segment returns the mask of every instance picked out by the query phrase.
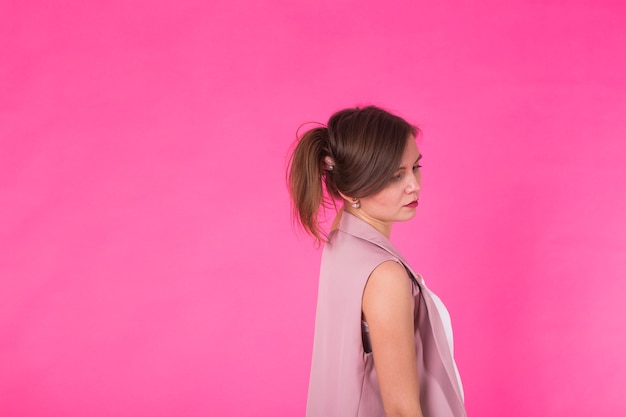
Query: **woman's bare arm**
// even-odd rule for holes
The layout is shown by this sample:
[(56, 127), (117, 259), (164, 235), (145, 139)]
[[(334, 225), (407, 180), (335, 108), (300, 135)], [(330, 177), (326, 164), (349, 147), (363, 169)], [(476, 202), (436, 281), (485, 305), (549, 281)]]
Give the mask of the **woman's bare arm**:
[(362, 307), (365, 320), (368, 323), (373, 356), (384, 407), (387, 417), (422, 417), (419, 399), (419, 386), (417, 370), (413, 315), (414, 309), (414, 301), (411, 284), (406, 271), (402, 265), (393, 261), (387, 261), (378, 266), (370, 275), (363, 294)]

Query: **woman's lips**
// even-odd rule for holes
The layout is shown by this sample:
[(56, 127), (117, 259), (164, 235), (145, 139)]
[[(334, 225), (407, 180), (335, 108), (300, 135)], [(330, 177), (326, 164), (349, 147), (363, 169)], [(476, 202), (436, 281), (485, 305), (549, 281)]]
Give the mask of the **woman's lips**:
[(412, 208), (416, 208), (418, 205), (418, 200), (416, 200), (404, 206), (407, 207)]

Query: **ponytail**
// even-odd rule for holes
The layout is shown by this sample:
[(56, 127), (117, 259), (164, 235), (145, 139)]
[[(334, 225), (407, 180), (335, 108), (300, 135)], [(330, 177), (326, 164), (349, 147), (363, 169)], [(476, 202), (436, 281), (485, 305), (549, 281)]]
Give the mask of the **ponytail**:
[(300, 138), (290, 159), (287, 180), (293, 204), (293, 211), (294, 217), (300, 223), (307, 233), (311, 234), (317, 242), (326, 241), (326, 236), (321, 229), (318, 216), (320, 208), (325, 203), (324, 192), (325, 186), (323, 178), (332, 167), (327, 164), (330, 156), (328, 133), (327, 127), (317, 127), (308, 131)]

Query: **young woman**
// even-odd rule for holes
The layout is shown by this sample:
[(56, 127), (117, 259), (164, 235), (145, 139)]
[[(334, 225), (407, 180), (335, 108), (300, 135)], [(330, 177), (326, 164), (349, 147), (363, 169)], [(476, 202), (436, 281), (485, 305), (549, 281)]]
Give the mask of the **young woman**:
[[(325, 242), (321, 265), (312, 362), (307, 407), (307, 417), (424, 416), (428, 417), (465, 416), (462, 387), (453, 357), (450, 318), (442, 303), (424, 284), (422, 277), (416, 274), (389, 240), (393, 222), (410, 220), (416, 212), (421, 184), (420, 153), (415, 141), (418, 130), (402, 119), (375, 106), (342, 110), (332, 115), (326, 127), (314, 127), (301, 137), (291, 157), (288, 180), (296, 217), (305, 230), (319, 242)], [(323, 233), (317, 215), (324, 206), (334, 205), (343, 202), (329, 234)]]

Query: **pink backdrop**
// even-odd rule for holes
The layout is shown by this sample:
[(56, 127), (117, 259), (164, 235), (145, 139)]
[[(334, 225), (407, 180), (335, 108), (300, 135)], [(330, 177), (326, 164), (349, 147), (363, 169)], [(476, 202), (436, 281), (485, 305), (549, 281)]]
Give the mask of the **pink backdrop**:
[(424, 182), (417, 220), (395, 227), (393, 239), (451, 309), (456, 333), (457, 360), (464, 382), (470, 416), (622, 416), (626, 414), (626, 301), (626, 123), (626, 6), (621, 1), (435, 1), (267, 1), (107, 1), (2, 1), (0, 27), (0, 416), (299, 416), (304, 414), (311, 349), (319, 256), (309, 239), (293, 230), (284, 180), (286, 153), (301, 122), (326, 120), (330, 113), (345, 106), (374, 103), (398, 112), (423, 128)]

